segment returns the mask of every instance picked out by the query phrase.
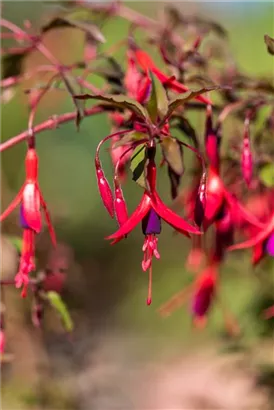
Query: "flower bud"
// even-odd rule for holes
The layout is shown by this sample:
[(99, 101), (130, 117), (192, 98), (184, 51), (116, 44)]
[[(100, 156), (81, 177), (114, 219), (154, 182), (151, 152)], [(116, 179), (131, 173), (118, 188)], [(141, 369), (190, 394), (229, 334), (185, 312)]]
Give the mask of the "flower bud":
[(101, 167), (96, 167), (96, 173), (99, 192), (102, 199), (103, 203), (109, 214), (113, 219), (114, 216), (114, 204), (112, 192), (108, 182)]

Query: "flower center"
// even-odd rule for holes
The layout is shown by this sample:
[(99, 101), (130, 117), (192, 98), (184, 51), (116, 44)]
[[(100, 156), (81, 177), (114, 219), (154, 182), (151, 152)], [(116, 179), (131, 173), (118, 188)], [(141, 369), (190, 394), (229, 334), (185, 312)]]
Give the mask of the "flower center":
[(158, 214), (153, 210), (155, 209), (151, 209), (144, 218), (142, 222), (142, 230), (144, 235), (159, 234), (161, 233), (161, 219)]

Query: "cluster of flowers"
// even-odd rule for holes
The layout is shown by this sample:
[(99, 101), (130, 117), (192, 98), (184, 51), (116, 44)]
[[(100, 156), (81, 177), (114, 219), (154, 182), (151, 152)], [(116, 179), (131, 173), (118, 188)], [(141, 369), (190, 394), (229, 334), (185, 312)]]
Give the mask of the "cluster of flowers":
[[(41, 38), (31, 36), (13, 24), (2, 19), (2, 25), (10, 30), (15, 40), (31, 42), (23, 51), (37, 49), (51, 62), (49, 71), (60, 77), (73, 97), (77, 112), (60, 116), (59, 123), (75, 119), (80, 122), (80, 104), (89, 99), (101, 102), (91, 109), (84, 109), (83, 117), (105, 111), (112, 123), (113, 133), (100, 141), (95, 154), (95, 168), (99, 191), (104, 205), (110, 217), (117, 219), (119, 229), (107, 238), (114, 244), (126, 238), (137, 225), (141, 224), (144, 235), (142, 269), (149, 272), (147, 304), (152, 303), (152, 260), (160, 258), (158, 243), (162, 220), (192, 241), (192, 247), (187, 262), (188, 267), (196, 273), (197, 277), (189, 290), (192, 300), (192, 314), (196, 323), (205, 323), (207, 313), (216, 297), (219, 278), (219, 269), (227, 251), (248, 248), (253, 248), (253, 265), (258, 264), (266, 254), (274, 257), (274, 231), (273, 190), (269, 190), (266, 197), (260, 196), (261, 206), (258, 214), (243, 206), (227, 186), (221, 173), (224, 162), (221, 156), (222, 122), (234, 108), (243, 108), (245, 117), (242, 134), (240, 169), (247, 188), (251, 187), (253, 179), (253, 159), (250, 137), (250, 123), (259, 106), (269, 104), (268, 99), (257, 101), (253, 105), (236, 97), (229, 81), (230, 70), (225, 78), (218, 77), (223, 87), (212, 85), (191, 92), (181, 80), (185, 70), (183, 59), (199, 66), (206, 64), (198, 50), (203, 38), (198, 35), (189, 51), (181, 55), (179, 62), (173, 58), (177, 51), (174, 45), (178, 40), (172, 29), (164, 31), (166, 36), (159, 43), (159, 50), (165, 63), (176, 68), (182, 76), (177, 80), (175, 75), (169, 76), (155, 64), (149, 55), (136, 44), (131, 34), (127, 42), (125, 75), (102, 72), (108, 82), (120, 86), (110, 94), (104, 94), (81, 77), (74, 78), (79, 85), (91, 90), (94, 94), (80, 94), (73, 91), (66, 74), (78, 66), (62, 66), (45, 47)], [(25, 161), (26, 179), (17, 196), (0, 218), (1, 223), (18, 205), (20, 209), (20, 224), (23, 231), (23, 243), (18, 271), (14, 283), (17, 288), (21, 288), (24, 298), (31, 283), (30, 273), (35, 271), (35, 240), (42, 228), (41, 208), (44, 211), (52, 242), (56, 246), (56, 238), (47, 207), (39, 186), (38, 177), (38, 157), (35, 147), (35, 132), (52, 127), (52, 121), (48, 121), (38, 128), (33, 127), (33, 119), (38, 104), (45, 93), (50, 90), (52, 79), (36, 96), (34, 104), (32, 99), (28, 133), (22, 134), (20, 138), (2, 144), (1, 151), (24, 139), (29, 142)], [(182, 205), (186, 214), (185, 220), (163, 202), (157, 191), (157, 171), (158, 167), (166, 167), (171, 186), (171, 196), (175, 203)], [(128, 163), (133, 171), (133, 180), (144, 189), (142, 198), (135, 211), (129, 216), (121, 185), (127, 177)], [(191, 150), (197, 157), (198, 170), (190, 189), (180, 195), (179, 188), (184, 171), (183, 148)], [(205, 113), (205, 130), (203, 148), (196, 138), (196, 134), (185, 116), (185, 110), (192, 105), (192, 109), (197, 109)], [(111, 145), (110, 152), (114, 166), (113, 191), (103, 171), (99, 154), (102, 145), (110, 140)], [(208, 95), (213, 90), (223, 92), (228, 101), (223, 108), (215, 123), (214, 106)], [(169, 314), (183, 303), (188, 292), (184, 290), (160, 308), (160, 313), (164, 316)], [(43, 28), (43, 33), (59, 25), (83, 29), (87, 27), (71, 20), (60, 18)], [(190, 145), (171, 135), (175, 120), (179, 122), (179, 126), (192, 140), (194, 144)], [(210, 249), (206, 249), (203, 238), (212, 227), (215, 241)], [(20, 75), (4, 78), (2, 85), (6, 87), (20, 82)], [(249, 238), (246, 242), (234, 244), (234, 236), (236, 231), (243, 232)], [(92, 57), (96, 59), (96, 47), (89, 31), (88, 44)], [(137, 18), (136, 25), (149, 26), (146, 19)], [(164, 41), (174, 42), (170, 55)], [(157, 163), (158, 152), (163, 158)], [(96, 31), (96, 40), (101, 39)], [(119, 87), (124, 91), (122, 96)], [(133, 17), (128, 13), (127, 18)]]

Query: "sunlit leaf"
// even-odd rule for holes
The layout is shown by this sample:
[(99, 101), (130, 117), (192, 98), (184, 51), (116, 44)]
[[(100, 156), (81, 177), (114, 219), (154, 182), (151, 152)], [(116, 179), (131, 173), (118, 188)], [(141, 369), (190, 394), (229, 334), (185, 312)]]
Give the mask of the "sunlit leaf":
[(137, 116), (146, 120), (149, 120), (149, 116), (147, 111), (141, 104), (134, 100), (124, 95), (97, 95), (86, 94), (82, 95), (78, 95), (74, 98), (85, 100), (89, 99), (93, 99), (103, 101), (110, 104), (111, 105), (119, 108), (128, 109), (137, 115)]
[(184, 171), (183, 157), (182, 156), (183, 154), (182, 149), (179, 143), (174, 138), (170, 137), (165, 137), (162, 141), (161, 145), (164, 157), (167, 162), (174, 172), (178, 175), (182, 175)]
[(267, 49), (269, 53), (269, 54), (274, 55), (274, 39), (267, 35), (265, 35), (264, 38), (265, 43), (267, 47)]
[(271, 163), (264, 166), (261, 170), (259, 176), (264, 185), (268, 187), (274, 187), (274, 164)]
[(67, 307), (64, 302), (61, 298), (59, 294), (53, 291), (50, 291), (46, 293), (48, 301), (49, 301), (51, 305), (59, 314), (63, 322), (66, 331), (71, 332), (73, 329), (74, 325)]
[(131, 163), (130, 168), (133, 174), (133, 178), (132, 179), (140, 186), (145, 189), (146, 189), (145, 173), (145, 167), (147, 159), (146, 158), (145, 150), (144, 148), (145, 144), (144, 144), (137, 147), (136, 148), (133, 153), (131, 159)]

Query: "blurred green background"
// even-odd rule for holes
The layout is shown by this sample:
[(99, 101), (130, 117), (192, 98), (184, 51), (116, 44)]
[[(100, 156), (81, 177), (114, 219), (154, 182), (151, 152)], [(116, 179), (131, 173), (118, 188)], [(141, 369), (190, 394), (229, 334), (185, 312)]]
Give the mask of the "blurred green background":
[[(241, 349), (244, 359), (252, 351), (253, 364), (271, 362), (271, 340), (262, 339), (266, 325), (256, 318), (256, 307), (264, 293), (258, 275), (252, 270), (248, 252), (230, 255), (222, 269), (222, 297), (225, 304), (239, 320), (244, 335), (237, 342), (225, 339), (222, 314), (217, 304), (213, 309), (208, 326), (202, 333), (193, 331), (187, 305), (167, 319), (161, 319), (156, 311), (161, 304), (190, 281), (192, 275), (184, 269), (184, 263), (190, 247), (190, 243), (179, 236), (174, 236), (171, 228), (165, 225), (158, 244), (162, 260), (154, 262), (153, 302), (150, 308), (146, 307), (147, 276), (141, 269), (143, 236), (138, 228), (127, 240), (112, 247), (103, 238), (116, 230), (116, 223), (109, 219), (101, 203), (97, 190), (93, 162), (95, 149), (100, 139), (110, 132), (110, 124), (105, 115), (83, 120), (79, 133), (72, 122), (38, 135), (37, 144), (40, 161), (40, 184), (55, 224), (58, 238), (73, 254), (65, 297), (75, 322), (75, 334), (72, 342), (49, 320), (42, 333), (37, 334), (29, 322), (27, 302), (17, 301), (17, 291), (9, 290), (7, 299), (15, 308), (9, 307), (17, 318), (16, 309), (22, 309), (22, 317), (10, 323), (12, 337), (8, 335), (9, 350), (15, 351), (14, 360), (6, 372), (3, 386), (5, 410), (24, 408), (70, 408), (107, 410), (111, 408), (127, 409), (136, 408), (171, 409), (233, 408), (226, 404), (214, 404), (221, 407), (208, 407), (201, 402), (190, 404), (183, 400), (178, 404), (168, 401), (172, 395), (166, 385), (155, 387), (153, 373), (147, 369), (151, 365), (159, 366), (159, 372), (166, 374), (182, 360), (182, 370), (178, 369), (177, 379), (182, 382), (177, 391), (183, 391), (187, 380), (193, 378), (192, 386), (197, 384), (198, 396), (206, 393), (205, 380), (199, 386), (199, 374), (216, 359), (224, 349)], [(224, 25), (230, 36), (230, 46), (240, 67), (248, 73), (273, 75), (273, 58), (266, 53), (263, 38), (264, 34), (274, 35), (273, 4), (267, 2), (247, 3), (188, 2), (175, 4), (183, 10), (208, 16)], [(23, 183), (25, 144), (22, 143), (2, 154), (2, 207), (6, 207)], [(2, 142), (26, 129), (28, 117), (26, 97), (21, 89), (8, 104), (2, 106)], [(6, 2), (2, 3), (4, 17), (20, 25), (26, 18), (38, 26), (49, 5), (41, 2)], [(83, 45), (80, 38), (63, 31), (47, 39), (64, 61), (73, 61), (81, 55)], [(52, 115), (74, 110), (70, 100), (55, 92), (54, 97), (46, 97), (37, 114), (37, 124)], [(108, 42), (99, 49), (107, 48), (124, 37), (128, 24), (120, 18), (104, 24), (102, 30)], [(128, 6), (154, 17), (165, 5), (160, 2), (130, 2)], [(125, 189), (130, 211), (134, 209), (142, 193), (129, 179)], [(45, 231), (38, 243), (41, 268), (47, 259), (49, 242)], [(15, 212), (3, 225), (3, 233), (21, 234), (17, 225), (17, 216)], [(232, 392), (223, 395), (224, 402), (239, 404), (245, 394), (235, 387)], [(27, 328), (25, 343), (30, 345), (26, 351), (32, 353), (34, 365), (28, 369), (28, 357), (20, 340), (20, 332)], [(162, 174), (161, 191), (168, 204), (169, 193), (165, 178)], [(111, 174), (111, 163), (106, 151), (103, 160), (107, 175)], [(111, 365), (115, 368), (113, 377), (99, 368)], [(184, 358), (195, 357), (191, 363), (198, 363), (195, 372)], [(110, 379), (110, 387), (98, 382), (103, 373), (105, 381)], [(197, 359), (195, 355), (204, 353), (206, 359)], [(265, 265), (265, 274), (271, 274), (269, 266)], [(46, 354), (42, 367), (39, 360)], [(204, 122), (200, 117), (199, 126)], [(219, 376), (216, 369), (216, 382)], [(233, 380), (239, 380), (234, 374)]]

